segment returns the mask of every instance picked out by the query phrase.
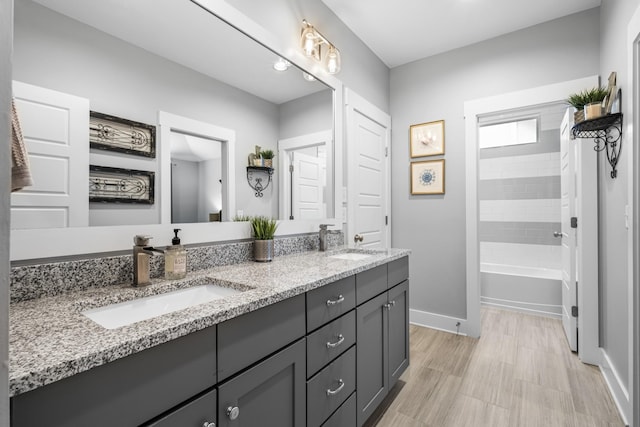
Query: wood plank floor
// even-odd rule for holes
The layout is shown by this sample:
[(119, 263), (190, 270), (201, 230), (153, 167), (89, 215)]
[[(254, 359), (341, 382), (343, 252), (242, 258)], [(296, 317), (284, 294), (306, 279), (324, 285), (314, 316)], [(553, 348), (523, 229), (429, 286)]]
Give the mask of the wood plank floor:
[(411, 360), (410, 366), (376, 413), (366, 423), (366, 427), (530, 427), (624, 427), (598, 367), (584, 364), (569, 349), (559, 320), (492, 308), (482, 308), (482, 335), (479, 340), (412, 325), (410, 331)]

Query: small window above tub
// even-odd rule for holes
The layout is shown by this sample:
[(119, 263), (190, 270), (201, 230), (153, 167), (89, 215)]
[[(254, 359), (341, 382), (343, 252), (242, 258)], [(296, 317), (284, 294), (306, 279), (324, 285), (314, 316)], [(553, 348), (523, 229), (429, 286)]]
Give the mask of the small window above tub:
[(538, 142), (538, 118), (527, 118), (508, 121), (508, 122), (480, 124), (478, 137), (480, 149), (534, 143)]

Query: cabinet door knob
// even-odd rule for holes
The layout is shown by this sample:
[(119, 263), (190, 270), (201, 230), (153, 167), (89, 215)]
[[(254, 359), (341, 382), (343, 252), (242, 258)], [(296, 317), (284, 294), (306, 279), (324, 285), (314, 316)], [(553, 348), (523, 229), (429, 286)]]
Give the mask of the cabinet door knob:
[(338, 380), (340, 384), (336, 389), (330, 390), (332, 389), (327, 389), (326, 393), (328, 397), (336, 394), (338, 393), (344, 388), (345, 384), (343, 380), (341, 379)]
[(387, 303), (382, 306), (388, 310), (392, 309), (391, 308), (391, 304), (389, 303)]
[(341, 295), (338, 295), (337, 299), (330, 299), (326, 301), (326, 305), (329, 306), (335, 305), (344, 302), (345, 299), (343, 295), (339, 294)]
[(234, 420), (238, 418), (239, 414), (239, 408), (236, 406), (233, 407), (229, 406), (226, 411), (226, 413), (230, 420)]
[(338, 340), (332, 343), (333, 342), (327, 342), (326, 345), (327, 348), (334, 348), (340, 345), (344, 342), (345, 339), (343, 335), (342, 334), (338, 334), (340, 335), (337, 335)]
[(216, 423), (210, 422), (205, 421), (203, 425), (203, 427), (216, 427), (215, 424)]

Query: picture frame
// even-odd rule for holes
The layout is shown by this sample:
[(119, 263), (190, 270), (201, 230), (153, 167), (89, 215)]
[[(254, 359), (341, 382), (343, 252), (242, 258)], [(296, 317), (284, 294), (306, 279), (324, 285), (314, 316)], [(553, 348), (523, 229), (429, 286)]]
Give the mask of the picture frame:
[(610, 113), (612, 114), (616, 114), (621, 112), (621, 97), (622, 97), (621, 93), (621, 89), (618, 89), (615, 96), (613, 101), (612, 104)]
[(445, 153), (445, 145), (444, 120), (434, 121), (410, 126), (410, 157), (414, 158), (441, 155)]
[(154, 204), (155, 177), (155, 173), (151, 171), (146, 171), (91, 165), (89, 167), (89, 202), (111, 203), (146, 204), (150, 205)]
[(434, 160), (415, 162), (410, 163), (410, 173), (411, 195), (424, 195), (445, 194), (445, 159), (438, 160)]
[(156, 128), (155, 126), (126, 119), (93, 111), (90, 111), (89, 128), (89, 140), (91, 148), (153, 158), (156, 158)]

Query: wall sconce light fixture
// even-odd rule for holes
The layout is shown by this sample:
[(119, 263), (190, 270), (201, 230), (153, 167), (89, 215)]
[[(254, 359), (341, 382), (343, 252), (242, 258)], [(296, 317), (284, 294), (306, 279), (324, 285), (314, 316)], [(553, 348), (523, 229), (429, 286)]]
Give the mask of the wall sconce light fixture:
[(329, 74), (336, 74), (340, 72), (341, 66), (340, 51), (330, 42), (308, 22), (303, 18), (303, 26), (301, 36), (301, 46), (306, 56), (311, 57), (318, 61), (322, 61), (322, 53), (321, 49), (323, 44), (327, 46), (328, 50), (325, 56), (325, 63), (326, 69)]

